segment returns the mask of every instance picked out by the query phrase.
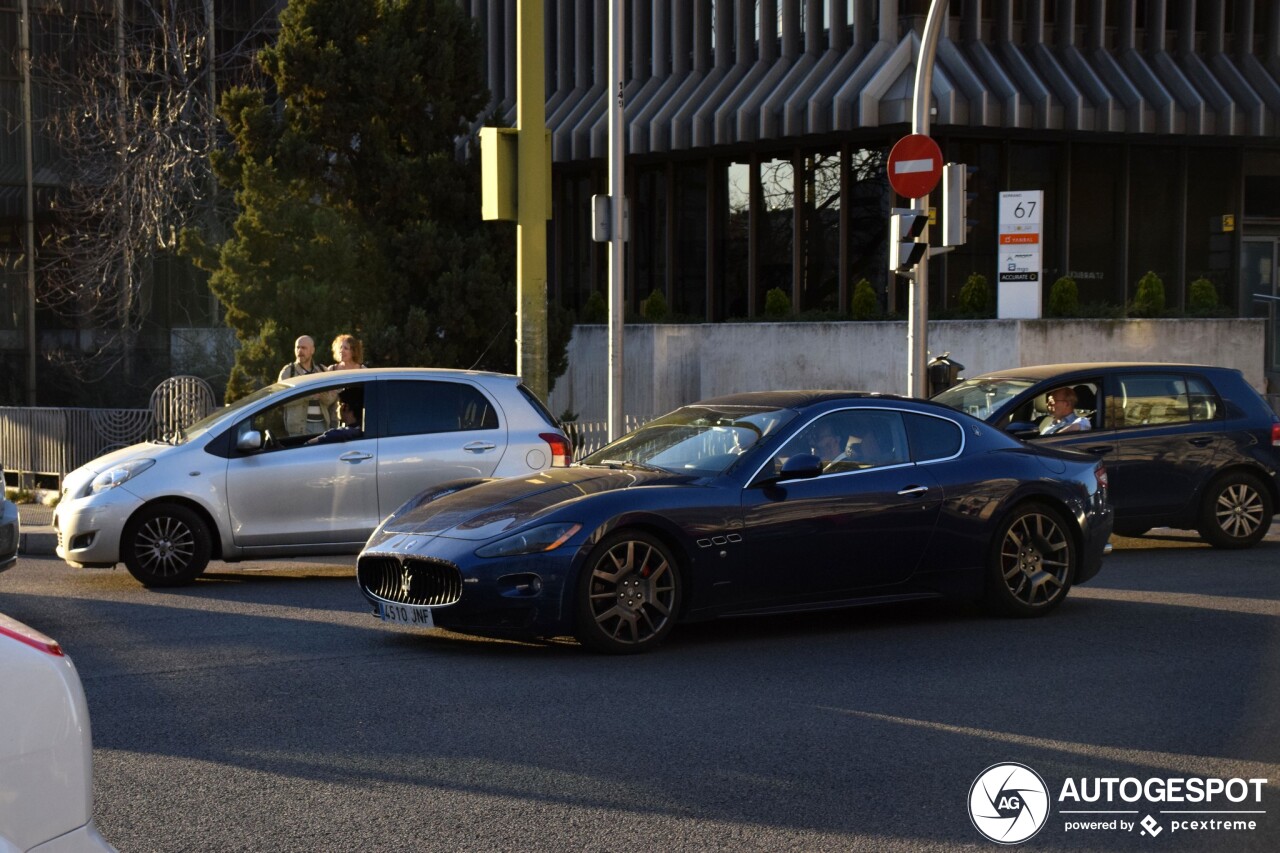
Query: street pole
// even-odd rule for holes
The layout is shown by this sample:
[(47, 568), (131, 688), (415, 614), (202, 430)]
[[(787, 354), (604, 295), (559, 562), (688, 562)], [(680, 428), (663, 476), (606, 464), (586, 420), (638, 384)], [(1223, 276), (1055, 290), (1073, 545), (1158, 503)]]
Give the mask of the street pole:
[[(928, 265), (929, 255), (927, 251), (910, 277), (908, 316), (908, 395), (923, 398), (927, 396), (927, 383), (926, 368), (928, 348), (927, 333), (928, 311)], [(914, 81), (912, 133), (928, 136), (930, 127), (931, 87), (937, 44), (945, 14), (948, 0), (932, 0), (926, 22)], [(913, 201), (911, 207), (928, 212), (930, 199), (926, 195)], [(926, 223), (922, 238), (927, 245), (929, 231)]]
[(624, 378), (623, 361), (624, 339), (624, 299), (625, 195), (624, 172), (625, 140), (623, 129), (625, 53), (625, 23), (624, 0), (612, 0), (610, 5), (609, 24), (611, 34), (607, 88), (609, 100), (609, 150), (608, 154), (610, 215), (610, 236), (608, 248), (609, 270), (608, 423), (608, 437), (611, 442), (624, 434)]
[(549, 388), (547, 358), (547, 199), (551, 189), (548, 183), (545, 102), (544, 0), (518, 0), (517, 5), (517, 240), (517, 371), (531, 392), (540, 400), (547, 402)]
[(25, 182), (25, 226), (27, 287), (26, 314), (26, 339), (28, 351), (27, 368), (27, 405), (35, 407), (37, 402), (36, 366), (37, 368), (35, 247), (34, 210), (33, 117), (31, 87), (30, 7), (29, 0), (21, 0), (21, 20), (19, 25), (20, 59), (22, 79), (21, 96), (22, 100)]

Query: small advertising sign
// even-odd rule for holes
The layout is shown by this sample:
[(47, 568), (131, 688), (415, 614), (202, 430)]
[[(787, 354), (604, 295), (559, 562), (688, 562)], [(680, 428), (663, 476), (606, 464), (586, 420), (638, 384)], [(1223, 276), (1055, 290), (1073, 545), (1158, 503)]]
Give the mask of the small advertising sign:
[(1023, 319), (1040, 318), (1042, 282), (1041, 234), (1043, 191), (1000, 192), (997, 265), (998, 299), (998, 318)]

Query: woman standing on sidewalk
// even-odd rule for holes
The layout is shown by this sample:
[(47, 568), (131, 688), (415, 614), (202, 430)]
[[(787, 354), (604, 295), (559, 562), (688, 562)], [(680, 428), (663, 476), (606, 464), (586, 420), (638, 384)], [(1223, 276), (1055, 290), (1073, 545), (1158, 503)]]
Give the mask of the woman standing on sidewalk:
[(364, 368), (363, 359), (363, 348), (361, 342), (352, 335), (348, 334), (337, 335), (331, 346), (334, 363), (327, 368), (328, 371), (348, 370)]

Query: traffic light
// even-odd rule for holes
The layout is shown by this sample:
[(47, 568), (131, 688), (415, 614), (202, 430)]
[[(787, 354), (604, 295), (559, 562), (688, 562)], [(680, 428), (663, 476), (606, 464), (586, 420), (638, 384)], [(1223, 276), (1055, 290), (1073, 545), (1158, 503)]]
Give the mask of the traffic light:
[(966, 243), (968, 234), (975, 222), (969, 218), (970, 205), (977, 193), (969, 192), (969, 179), (978, 169), (964, 164), (948, 163), (943, 166), (943, 205), (944, 213), (942, 246), (958, 246)]
[(921, 260), (927, 252), (928, 244), (918, 239), (923, 232), (928, 221), (928, 214), (927, 210), (892, 208), (890, 217), (889, 266), (891, 272), (902, 273), (910, 272)]

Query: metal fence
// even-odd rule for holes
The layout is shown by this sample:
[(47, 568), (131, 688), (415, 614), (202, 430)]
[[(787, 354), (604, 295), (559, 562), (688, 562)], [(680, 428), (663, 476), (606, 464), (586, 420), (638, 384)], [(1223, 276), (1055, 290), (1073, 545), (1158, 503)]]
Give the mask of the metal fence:
[(166, 379), (152, 392), (149, 409), (53, 408), (45, 407), (0, 407), (0, 461), (6, 472), (19, 476), (50, 477), (60, 482), (62, 476), (111, 450), (155, 438), (170, 436), (207, 415), (215, 407), (214, 395), (208, 383), (198, 377), (184, 375)]
[(113, 409), (0, 407), (0, 460), (7, 474), (48, 476), (58, 478), (110, 450), (156, 437), (156, 419), (150, 409)]
[[(589, 422), (568, 422), (563, 424), (564, 429), (574, 448), (573, 459), (578, 460), (608, 444), (608, 425), (606, 421), (591, 421)], [(624, 419), (624, 434), (636, 429), (648, 420), (626, 415)]]

